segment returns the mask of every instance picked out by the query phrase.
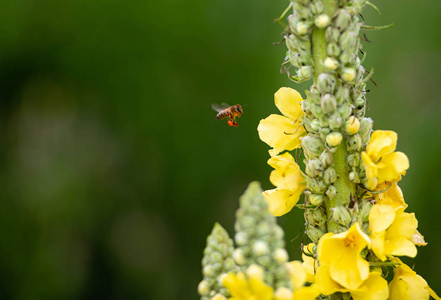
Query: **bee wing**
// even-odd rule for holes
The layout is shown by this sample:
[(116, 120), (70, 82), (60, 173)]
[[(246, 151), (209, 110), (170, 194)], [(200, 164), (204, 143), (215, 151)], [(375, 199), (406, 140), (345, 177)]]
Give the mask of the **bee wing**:
[(218, 112), (225, 110), (225, 109), (230, 107), (231, 106), (226, 103), (221, 103), (223, 104), (218, 105), (220, 104), (212, 104), (212, 109)]

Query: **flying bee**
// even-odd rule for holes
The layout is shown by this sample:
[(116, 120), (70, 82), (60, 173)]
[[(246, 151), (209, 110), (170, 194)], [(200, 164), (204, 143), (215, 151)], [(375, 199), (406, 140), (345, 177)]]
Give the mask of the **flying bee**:
[(221, 105), (213, 104), (212, 105), (213, 110), (217, 111), (216, 119), (221, 120), (227, 118), (228, 118), (228, 122), (229, 126), (232, 126), (237, 127), (240, 125), (236, 122), (235, 117), (240, 117), (243, 113), (242, 106), (238, 104), (236, 105), (230, 106), (229, 104), (223, 103)]

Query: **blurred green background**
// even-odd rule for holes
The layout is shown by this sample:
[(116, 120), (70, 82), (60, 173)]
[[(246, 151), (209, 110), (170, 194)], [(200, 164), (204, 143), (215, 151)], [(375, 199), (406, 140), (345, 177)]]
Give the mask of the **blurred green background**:
[[(232, 234), (237, 200), (250, 181), (259, 180), (265, 189), (271, 188), (268, 178), (271, 169), (266, 163), (268, 146), (259, 140), (256, 129), (259, 120), (276, 111), (272, 95), (280, 86), (290, 86), (303, 91), (309, 86), (292, 84), (279, 70), (286, 46), (271, 44), (281, 40), (281, 27), (272, 21), (286, 8), (286, 0), (249, 1), (209, 0), (178, 1), (52, 0), (3, 0), (0, 12), (0, 178), (0, 298), (6, 299), (197, 299), (196, 288), (201, 278), (200, 263), (206, 237), (217, 220)], [(377, 89), (370, 83), (368, 116), (374, 118), (376, 129), (392, 129), (399, 133), (398, 149), (409, 156), (412, 166), (401, 183), (410, 210), (419, 218), (419, 229), (429, 243), (414, 260), (405, 260), (440, 293), (441, 214), (441, 143), (439, 86), (441, 65), (441, 1), (382, 0), (377, 2), (382, 17), (368, 7), (363, 14), (369, 25), (396, 24), (391, 29), (366, 33), (373, 43), (365, 43), (367, 70), (374, 66)], [(222, 102), (247, 104), (239, 128), (232, 128), (222, 121), (216, 121), (210, 104)], [(286, 230), (287, 245), (292, 259), (300, 257), (299, 240), (291, 241), (298, 233), (303, 222), (301, 210), (296, 210), (279, 219)]]

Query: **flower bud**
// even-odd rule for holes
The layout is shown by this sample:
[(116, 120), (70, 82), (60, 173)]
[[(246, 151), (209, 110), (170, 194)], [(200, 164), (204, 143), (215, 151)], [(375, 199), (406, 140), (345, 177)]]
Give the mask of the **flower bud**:
[(260, 266), (255, 264), (251, 264), (246, 271), (246, 274), (251, 278), (258, 278), (262, 279), (264, 275), (264, 269)]
[(349, 178), (352, 182), (356, 183), (360, 183), (360, 180), (358, 175), (355, 171), (351, 171), (349, 174)]
[(214, 295), (210, 300), (227, 300), (227, 298), (223, 295), (220, 293), (218, 293)]
[(319, 118), (323, 115), (323, 111), (320, 105), (316, 105), (311, 103), (310, 106), (310, 110), (313, 116), (317, 118)]
[(308, 176), (314, 177), (321, 176), (323, 173), (323, 167), (321, 161), (318, 159), (311, 159), (313, 160), (309, 160), (306, 166), (305, 171)]
[(245, 264), (246, 261), (245, 256), (242, 249), (235, 249), (233, 252), (232, 256), (234, 261), (239, 265), (241, 265)]
[(370, 178), (366, 181), (363, 182), (363, 184), (366, 188), (370, 190), (374, 190), (376, 187), (378, 183), (378, 181), (377, 177), (374, 177)]
[(338, 29), (334, 28), (332, 28), (331, 33), (331, 39), (334, 43), (338, 43), (340, 38), (340, 33)]
[(316, 132), (318, 132), (319, 131), (321, 127), (320, 126), (320, 121), (316, 119), (314, 119), (310, 124), (311, 129)]
[(373, 123), (372, 119), (368, 118), (362, 118), (360, 124), (360, 128), (358, 133), (362, 139), (365, 145), (366, 144), (370, 141), (369, 140), (372, 130)]
[(326, 189), (326, 187), (322, 180), (316, 178), (308, 177), (307, 180), (307, 186), (310, 191), (317, 194), (324, 193)]
[(267, 254), (269, 252), (269, 248), (266, 242), (262, 241), (263, 240), (259, 240), (255, 242), (254, 241), (253, 248), (253, 253), (257, 256), (259, 256)]
[(298, 52), (288, 51), (287, 54), (288, 59), (291, 64), (296, 67), (299, 67), (300, 63), (299, 64), (299, 59), (300, 57)]
[(334, 161), (332, 154), (326, 151), (323, 151), (320, 156), (320, 161), (321, 159), (324, 168), (326, 168), (332, 165), (333, 165)]
[(314, 209), (309, 209), (305, 211), (304, 215), (308, 225), (312, 225), (321, 228), (326, 224), (327, 218), (325, 211), (322, 207), (318, 207)]
[(308, 198), (310, 203), (315, 206), (318, 206), (322, 204), (324, 200), (324, 196), (320, 194), (310, 194)]
[[(354, 54), (351, 49), (345, 49), (347, 50), (342, 50), (342, 52), (339, 57), (342, 64), (344, 65), (351, 64), (355, 55)], [(355, 73), (357, 72), (354, 72), (354, 79), (355, 77)]]
[(327, 190), (326, 193), (326, 194), (330, 199), (334, 198), (337, 194), (338, 193), (336, 188), (332, 185), (330, 185)]
[[(323, 140), (325, 140), (327, 135), (330, 133), (330, 129), (327, 127), (322, 127), (320, 130), (320, 138)], [(324, 118), (323, 117), (323, 121), (326, 121), (326, 123), (324, 122), (320, 124), (323, 126), (328, 126), (328, 119)]]
[(327, 93), (329, 94), (324, 94), (321, 98), (321, 107), (323, 111), (323, 112), (328, 114), (332, 113), (336, 110), (337, 106), (337, 102), (335, 96), (332, 96), (334, 95)]
[(322, 29), (326, 27), (330, 24), (330, 19), (328, 15), (326, 14), (321, 14), (316, 17), (315, 22), (314, 22), (317, 27)]
[(343, 138), (342, 134), (339, 132), (330, 132), (326, 137), (326, 142), (330, 147), (334, 147), (338, 146), (341, 142)]
[(289, 288), (285, 287), (279, 287), (274, 293), (273, 298), (279, 300), (291, 300), (293, 297), (293, 293)]
[(332, 214), (331, 219), (337, 223), (343, 226), (349, 227), (350, 224), (352, 220), (351, 215), (348, 210), (348, 209), (342, 206), (338, 206), (331, 209), (333, 210)]
[(288, 254), (286, 250), (282, 248), (278, 248), (280, 249), (276, 249), (273, 254), (273, 258), (280, 264), (288, 261)]
[(199, 283), (198, 288), (198, 293), (202, 296), (208, 296), (210, 291), (210, 287), (207, 281), (203, 280)]
[(364, 106), (366, 102), (364, 98), (364, 97), (361, 96), (357, 98), (354, 102), (355, 106), (359, 108), (364, 107)]
[(349, 166), (353, 167), (353, 168), (358, 166), (360, 162), (360, 154), (356, 152), (356, 153), (349, 154), (347, 158), (348, 164)]
[(298, 22), (296, 26), (296, 30), (297, 34), (302, 35), (304, 35), (309, 32), (310, 26), (308, 23), (304, 22)]
[(286, 45), (289, 50), (294, 52), (298, 52), (298, 46), (296, 42), (296, 38), (295, 35), (291, 34), (289, 36), (285, 36), (285, 39)]
[(319, 132), (323, 133), (323, 130), (328, 130), (328, 131), (324, 133), (325, 135), (329, 133), (329, 129), (330, 128), (326, 128), (329, 126), (329, 118), (325, 115), (323, 115), (319, 117), (319, 122), (321, 127), (321, 131)]
[(317, 90), (313, 89), (315, 90), (305, 92), (307, 97), (308, 102), (309, 102), (313, 104), (320, 104), (320, 94)]
[(302, 147), (304, 150), (307, 157), (318, 157), (321, 153), (323, 151), (324, 147), (323, 143), (320, 138), (308, 135), (303, 138), (301, 143)]
[(350, 116), (346, 122), (345, 125), (345, 132), (350, 135), (357, 133), (360, 127), (360, 123), (358, 119), (353, 116)]
[[(312, 132), (314, 131), (311, 126), (311, 119), (307, 117), (306, 113), (305, 115), (302, 119), (302, 123), (305, 128), (307, 132)], [(314, 120), (316, 120), (315, 118)]]
[(348, 146), (347, 144), (348, 151), (360, 151), (362, 145), (362, 141), (360, 135), (357, 134), (350, 137), (349, 136), (348, 142)]
[(356, 117), (361, 119), (362, 118), (363, 118), (365, 114), (365, 110), (366, 109), (362, 108), (355, 111), (355, 113)]
[(341, 10), (340, 10), (337, 17), (335, 21), (335, 25), (341, 30), (344, 31), (349, 25), (351, 21), (351, 16), (348, 12), (343, 9)]
[(339, 38), (339, 44), (343, 50), (352, 50), (352, 44), (353, 44), (356, 37), (353, 32), (352, 32), (348, 30), (342, 33)]
[(327, 55), (333, 57), (337, 57), (341, 54), (341, 50), (336, 43), (329, 43), (327, 47)]
[(309, 226), (307, 228), (307, 233), (308, 237), (312, 240), (313, 243), (317, 244), (319, 239), (325, 234), (325, 232), (317, 227)]
[(327, 57), (324, 61), (324, 64), (325, 68), (331, 71), (336, 70), (338, 66), (338, 61), (335, 59), (331, 57)]
[(324, 181), (326, 184), (330, 184), (334, 183), (337, 179), (337, 174), (334, 168), (330, 167), (326, 169), (324, 173)]
[(338, 113), (335, 113), (331, 115), (329, 119), (329, 127), (330, 129), (335, 131), (339, 129), (341, 126), (343, 121), (341, 117)]
[(213, 277), (217, 275), (217, 273), (215, 269), (212, 265), (208, 265), (204, 267), (203, 268), (203, 272), (204, 276), (209, 277)]
[(339, 104), (344, 103), (349, 99), (350, 89), (346, 86), (343, 85), (339, 87), (336, 92), (336, 97), (337, 101)]
[(353, 81), (356, 75), (356, 73), (355, 69), (351, 68), (344, 68), (342, 72), (341, 77), (344, 81), (349, 82)]
[(345, 120), (351, 115), (352, 111), (351, 107), (346, 103), (344, 103), (338, 107), (337, 110), (341, 117)]
[(317, 83), (317, 88), (319, 92), (323, 94), (326, 93), (332, 93), (334, 89), (336, 82), (335, 78), (331, 75), (326, 73), (322, 73), (318, 76)]
[(299, 21), (299, 17), (293, 14), (292, 14), (287, 17), (289, 29), (290, 29), (290, 32), (295, 32), (295, 30)]
[(370, 219), (369, 218), (370, 211), (372, 207), (373, 206), (371, 202), (367, 201), (363, 201), (360, 203), (359, 210), (359, 214), (358, 212), (359, 218), (363, 221), (361, 222), (366, 222)]
[(237, 234), (236, 232), (235, 238), (236, 244), (240, 246), (246, 245), (248, 242), (248, 235), (244, 232), (238, 232)]
[(299, 70), (299, 77), (306, 79), (310, 79), (312, 77), (313, 73), (312, 67), (310, 66), (302, 66)]

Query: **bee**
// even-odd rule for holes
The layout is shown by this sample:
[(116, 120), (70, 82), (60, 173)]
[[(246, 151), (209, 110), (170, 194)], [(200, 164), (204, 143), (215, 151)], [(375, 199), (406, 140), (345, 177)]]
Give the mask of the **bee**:
[(213, 104), (212, 105), (213, 110), (217, 111), (216, 119), (221, 120), (227, 118), (228, 118), (228, 122), (229, 126), (232, 126), (237, 127), (240, 125), (236, 122), (235, 117), (240, 117), (243, 113), (242, 106), (238, 104), (236, 105), (230, 106), (229, 104), (223, 103), (221, 105)]

